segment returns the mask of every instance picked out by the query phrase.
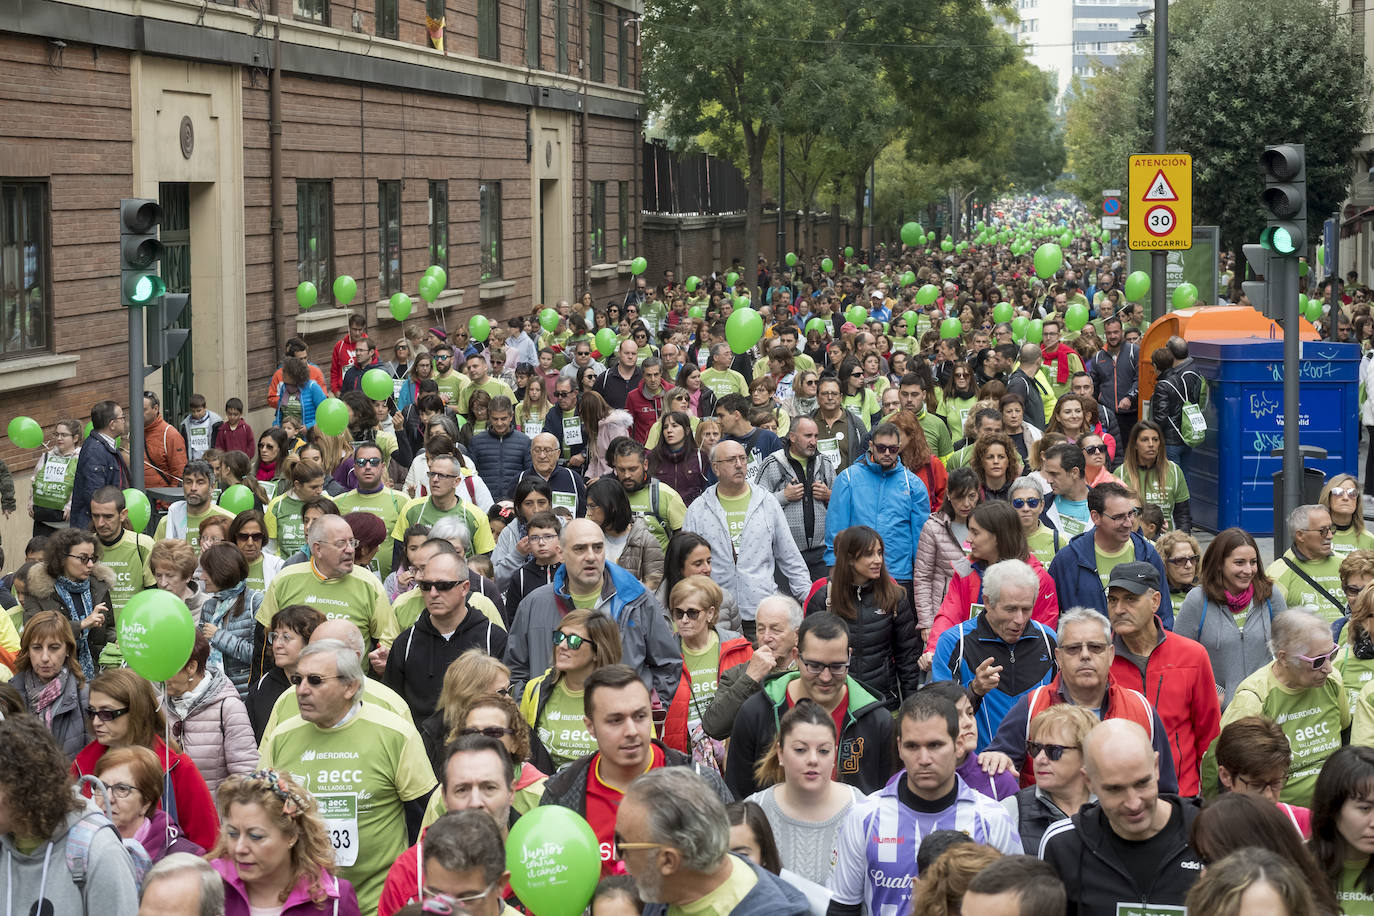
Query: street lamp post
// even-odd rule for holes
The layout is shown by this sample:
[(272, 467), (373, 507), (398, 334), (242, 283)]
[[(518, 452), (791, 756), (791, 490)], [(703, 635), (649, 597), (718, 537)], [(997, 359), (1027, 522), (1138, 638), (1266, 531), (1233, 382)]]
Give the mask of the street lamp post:
[[(1167, 154), (1168, 38), (1168, 0), (1154, 0), (1154, 97), (1153, 154)], [(1161, 251), (1151, 252), (1150, 273), (1151, 295), (1151, 322), (1167, 313), (1166, 298), (1166, 254)]]

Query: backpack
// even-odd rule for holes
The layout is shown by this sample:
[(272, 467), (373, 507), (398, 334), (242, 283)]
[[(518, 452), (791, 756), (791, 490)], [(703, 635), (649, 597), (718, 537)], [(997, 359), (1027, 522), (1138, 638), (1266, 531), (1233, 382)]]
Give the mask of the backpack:
[(68, 830), (65, 856), (68, 869), (74, 884), (79, 892), (84, 893), (89, 861), (89, 850), (94, 837), (102, 830), (107, 828), (113, 831), (131, 860), (134, 872), (136, 888), (141, 892), (144, 880), (152, 864), (149, 854), (138, 841), (121, 837), (109, 814), (108, 793), (104, 784), (98, 777), (87, 775), (80, 778), (78, 790), (88, 785), (99, 791), (104, 803), (105, 812), (89, 812)]
[(1190, 447), (1196, 447), (1204, 441), (1208, 427), (1199, 402), (1205, 381), (1198, 376), (1200, 382), (1199, 397), (1196, 401), (1188, 399), (1185, 386), (1181, 391), (1171, 378), (1164, 380), (1176, 393), (1182, 402), (1181, 415), (1181, 422), (1176, 428), (1183, 442)]

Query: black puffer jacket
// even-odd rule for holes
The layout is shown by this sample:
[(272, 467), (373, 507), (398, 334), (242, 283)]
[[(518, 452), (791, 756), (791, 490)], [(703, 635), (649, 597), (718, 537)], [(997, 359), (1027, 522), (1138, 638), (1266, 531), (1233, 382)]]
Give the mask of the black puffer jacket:
[[(894, 609), (878, 608), (873, 582), (857, 591), (857, 619), (848, 620), (851, 661), (850, 675), (878, 696), (888, 708), (896, 709), (903, 697), (913, 694), (918, 687), (921, 672), (919, 666), (920, 645), (915, 623), (915, 617), (904, 589)], [(805, 608), (806, 614), (829, 610), (829, 583), (827, 579), (810, 597)]]
[(531, 467), (531, 440), (526, 434), (513, 427), (505, 437), (498, 436), (488, 429), (474, 435), (468, 449), (479, 474), (495, 500), (511, 499), (517, 479)]
[(1189, 366), (1180, 371), (1177, 367), (1171, 368), (1157, 379), (1150, 403), (1151, 418), (1161, 425), (1166, 445), (1181, 446), (1185, 444), (1182, 438), (1182, 415), (1184, 402), (1201, 402), (1204, 380), (1197, 370)]

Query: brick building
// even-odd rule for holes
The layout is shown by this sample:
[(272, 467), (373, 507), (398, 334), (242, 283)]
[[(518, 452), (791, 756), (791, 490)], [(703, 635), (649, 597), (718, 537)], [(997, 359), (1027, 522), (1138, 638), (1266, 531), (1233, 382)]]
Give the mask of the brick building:
[[(286, 337), (307, 338), (313, 360), (325, 362), (351, 311), (367, 313), (370, 332), (386, 352), (403, 331), (385, 306), (392, 292), (405, 291), (415, 302), (410, 324), (463, 323), (478, 310), (494, 319), (590, 289), (599, 301), (624, 291), (638, 235), (641, 96), (638, 28), (641, 0), (438, 0), (9, 0), (0, 4), (0, 287), (0, 417), (31, 415), (48, 430), (61, 417), (86, 417), (92, 403), (105, 397), (127, 401), (127, 318), (118, 293), (118, 201), (125, 196), (159, 197), (165, 210), (163, 275), (172, 290), (191, 290), (191, 342), (176, 362), (148, 380), (175, 419), (191, 390), (203, 393), (218, 412), (228, 396), (241, 395), (258, 421)], [(429, 310), (417, 293), (418, 278), (434, 262), (447, 268), (449, 288)], [(359, 294), (347, 310), (332, 299), (332, 277), (354, 276)], [(292, 291), (306, 278), (318, 283), (319, 303), (301, 313)], [(36, 456), (3, 443), (0, 453), (17, 473), (31, 467)]]

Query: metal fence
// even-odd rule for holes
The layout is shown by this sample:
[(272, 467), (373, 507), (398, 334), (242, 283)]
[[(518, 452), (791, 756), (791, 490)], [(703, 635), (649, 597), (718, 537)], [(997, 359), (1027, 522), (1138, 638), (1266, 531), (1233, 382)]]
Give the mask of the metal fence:
[(744, 177), (732, 163), (698, 152), (678, 153), (673, 151), (661, 140), (645, 141), (643, 155), (644, 175), (643, 210), (653, 213), (686, 213), (717, 214), (743, 211), (747, 205), (748, 193)]

